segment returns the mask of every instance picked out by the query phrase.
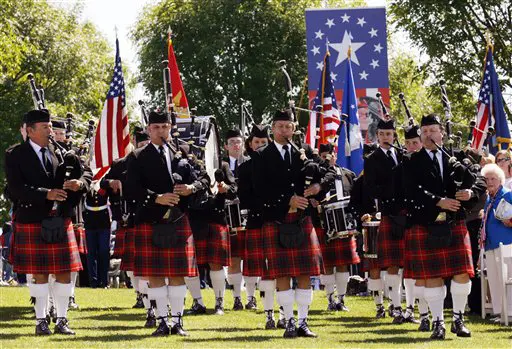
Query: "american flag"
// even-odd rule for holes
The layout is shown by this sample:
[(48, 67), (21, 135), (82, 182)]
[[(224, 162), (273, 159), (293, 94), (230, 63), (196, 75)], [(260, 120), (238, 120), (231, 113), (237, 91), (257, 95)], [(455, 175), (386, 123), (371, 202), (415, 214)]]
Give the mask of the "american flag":
[(369, 142), (373, 141), (374, 135), (367, 137), (366, 132), (369, 125), (376, 125), (382, 114), (376, 94), (380, 92), (385, 103), (389, 106), (389, 86), (387, 48), (386, 8), (382, 7), (374, 8), (318, 9), (306, 10), (306, 35), (308, 66), (308, 78), (309, 82), (308, 93), (310, 100), (314, 99), (317, 91), (317, 82), (320, 78), (323, 70), (323, 57), (328, 49), (331, 53), (331, 77), (333, 82), (336, 99), (341, 102), (346, 78), (348, 49), (351, 48), (352, 66), (357, 98), (361, 129)]
[(129, 140), (129, 130), (127, 110), (126, 106), (125, 87), (119, 50), (119, 43), (116, 38), (116, 58), (113, 76), (103, 109), (102, 114), (97, 127), (95, 136), (91, 162), (91, 168), (95, 174), (94, 178), (99, 179), (107, 172), (113, 160), (126, 156)]
[[(316, 96), (312, 104), (312, 108), (315, 112), (311, 112), (306, 137), (306, 142), (312, 147), (319, 148), (319, 145), (333, 142), (340, 123), (340, 116), (335, 97), (333, 83), (330, 71), (330, 55), (328, 50), (324, 57), (322, 73), (319, 84)], [(316, 110), (316, 106), (322, 106), (321, 112), (317, 114)], [(320, 138), (315, 142), (316, 137)], [(319, 123), (317, 126), (317, 120), (318, 119)]]
[(489, 126), (494, 126), (496, 133), (491, 140), (491, 144), (488, 145), (494, 155), (501, 148), (501, 144), (506, 143), (508, 148), (511, 142), (508, 124), (503, 104), (503, 100), (493, 59), (493, 46), (488, 44), (486, 57), (484, 63), (484, 72), (477, 104), (477, 123), (473, 133), (472, 148), (481, 149), (484, 144)]

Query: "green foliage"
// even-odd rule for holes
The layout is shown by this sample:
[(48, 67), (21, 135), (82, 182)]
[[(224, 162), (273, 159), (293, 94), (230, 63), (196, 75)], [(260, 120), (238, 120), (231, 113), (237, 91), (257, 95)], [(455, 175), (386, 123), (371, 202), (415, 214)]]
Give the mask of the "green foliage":
[[(512, 2), (508, 0), (491, 0), (487, 1), (471, 0), (431, 0), (427, 1), (415, 0), (392, 0), (389, 7), (392, 18), (397, 27), (406, 30), (412, 40), (428, 58), (424, 68), (435, 80), (430, 84), (435, 84), (441, 79), (446, 80), (449, 96), (453, 106), (453, 114), (461, 120), (474, 118), (476, 101), (471, 97), (481, 83), (483, 62), (486, 49), (486, 31), (488, 30), (494, 41), (494, 57), (499, 76), (503, 79), (501, 83), (502, 88), (512, 87), (510, 78), (512, 74), (512, 40)], [(432, 86), (433, 91), (437, 92), (440, 88)]]
[[(145, 9), (132, 32), (132, 37), (137, 44), (140, 60), (140, 77), (155, 106), (160, 106), (164, 103), (160, 61), (167, 58), (166, 45), (166, 34), (169, 26), (176, 36), (173, 43), (189, 104), (198, 106), (199, 115), (214, 114), (222, 128), (239, 124), (240, 99), (249, 101), (256, 121), (260, 121), (262, 116), (287, 105), (287, 101), (282, 74), (279, 70), (277, 62), (282, 59), (287, 60), (289, 73), (295, 86), (299, 86), (307, 73), (304, 11), (308, 8), (319, 7), (321, 1), (294, 0), (279, 1), (257, 0), (238, 1), (232, 0), (166, 0)], [(329, 6), (361, 6), (365, 1), (328, 1)]]
[[(83, 119), (97, 117), (100, 113), (108, 86), (113, 60), (112, 50), (105, 39), (91, 23), (79, 23), (80, 6), (67, 11), (52, 6), (45, 2), (30, 0), (23, 1), (2, 1), (0, 11), (0, 151), (3, 153), (7, 147), (21, 140), (18, 130), (24, 113), (33, 108), (27, 77), (27, 73), (33, 73), (37, 84), (43, 86), (48, 108), (53, 115), (64, 116), (66, 112), (71, 112)], [(0, 164), (0, 184), (4, 181), (3, 155)]]

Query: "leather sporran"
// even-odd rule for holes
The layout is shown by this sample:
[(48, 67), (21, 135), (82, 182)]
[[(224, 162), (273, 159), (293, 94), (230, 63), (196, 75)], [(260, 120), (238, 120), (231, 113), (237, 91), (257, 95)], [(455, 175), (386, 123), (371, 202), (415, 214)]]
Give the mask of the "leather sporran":
[(284, 248), (300, 248), (305, 242), (307, 236), (302, 226), (302, 221), (298, 221), (291, 223), (281, 223), (277, 222), (279, 235), (279, 241), (280, 245)]
[(67, 231), (65, 226), (65, 222), (64, 218), (59, 216), (53, 217), (48, 217), (42, 220), (41, 227), (41, 239), (46, 243), (52, 244), (65, 242), (67, 239)]
[(447, 222), (436, 224), (431, 224), (427, 226), (428, 233), (426, 243), (427, 247), (432, 249), (439, 248), (445, 248), (451, 246), (452, 242), (452, 233), (450, 228), (450, 224)]
[(394, 216), (390, 215), (389, 217), (391, 222), (391, 235), (392, 239), (397, 240), (399, 240), (403, 238), (405, 233), (406, 227), (406, 216)]

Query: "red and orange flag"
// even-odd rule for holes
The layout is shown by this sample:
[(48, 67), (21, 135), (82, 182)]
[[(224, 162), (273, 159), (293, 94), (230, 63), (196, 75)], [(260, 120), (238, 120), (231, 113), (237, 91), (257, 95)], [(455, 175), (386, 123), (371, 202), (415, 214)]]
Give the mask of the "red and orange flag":
[(184, 118), (190, 116), (188, 103), (181, 79), (177, 62), (173, 47), (172, 38), (172, 33), (169, 28), (168, 37), (168, 64), (170, 71), (172, 94), (173, 103), (176, 111), (178, 113), (178, 117)]

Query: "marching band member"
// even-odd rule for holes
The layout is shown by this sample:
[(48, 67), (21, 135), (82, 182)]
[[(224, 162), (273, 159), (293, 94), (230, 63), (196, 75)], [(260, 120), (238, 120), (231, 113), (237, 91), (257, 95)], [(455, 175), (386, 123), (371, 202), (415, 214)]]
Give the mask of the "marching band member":
[[(168, 113), (150, 112), (148, 123), (149, 144), (132, 152), (128, 161), (128, 167), (125, 192), (128, 200), (135, 200), (137, 208), (134, 220), (134, 236), (137, 249), (134, 262), (134, 274), (147, 277), (149, 281), (148, 295), (150, 299), (155, 299), (157, 315), (160, 323), (153, 336), (162, 336), (173, 334), (184, 336), (188, 335), (184, 329), (182, 319), (186, 289), (184, 277), (192, 277), (197, 275), (197, 268), (193, 238), (188, 217), (186, 213), (187, 199), (195, 190), (191, 183), (195, 180), (193, 171), (186, 159), (181, 159), (174, 155), (179, 151), (169, 144), (171, 138), (170, 133), (171, 124)], [(168, 316), (168, 301), (170, 301), (171, 313), (171, 323), (169, 329)], [(169, 278), (169, 286), (166, 285), (166, 278)]]
[(49, 274), (55, 274), (54, 294), (57, 316), (55, 333), (70, 335), (76, 334), (68, 327), (67, 314), (69, 299), (72, 295), (71, 272), (81, 271), (82, 267), (70, 216), (81, 194), (77, 194), (86, 184), (82, 177), (83, 172), (78, 157), (72, 154), (58, 158), (53, 145), (48, 143), (51, 132), (50, 114), (46, 109), (29, 111), (24, 117), (28, 140), (12, 148), (6, 155), (6, 170), (9, 192), (18, 204), (15, 214), (15, 246), (13, 266), (15, 272), (32, 274), (33, 281), (29, 286), (31, 296), (35, 298), (36, 326), (35, 335), (47, 335), (51, 334), (46, 316), (47, 299), (49, 294), (48, 281)]
[[(322, 228), (315, 228), (319, 239), (326, 272), (320, 276), (322, 282), (325, 286), (325, 289), (328, 300), (328, 310), (335, 310), (348, 311), (344, 299), (346, 292), (350, 274), (348, 268), (352, 264), (357, 264), (361, 262), (356, 250), (357, 249), (355, 237), (351, 236), (345, 238), (339, 238), (328, 241), (327, 232)], [(343, 197), (350, 197), (355, 175), (352, 171), (341, 167), (336, 164), (337, 157), (332, 144), (320, 144), (319, 154), (321, 158), (329, 168), (329, 170), (322, 181), (322, 188), (324, 193), (331, 194), (336, 191), (336, 180), (340, 180), (343, 193)], [(335, 286), (338, 294), (337, 303), (333, 298)], [(327, 203), (336, 201), (335, 193), (332, 198), (328, 198)]]
[(377, 137), (379, 147), (364, 160), (364, 185), (369, 195), (376, 203), (378, 210), (381, 214), (381, 220), (379, 228), (377, 259), (366, 259), (365, 263), (369, 271), (368, 289), (372, 291), (377, 309), (376, 318), (385, 317), (385, 310), (383, 305), (382, 292), (384, 288), (384, 284), (380, 276), (381, 269), (387, 270), (386, 283), (388, 288), (392, 306), (393, 323), (402, 323), (403, 319), (401, 307), (401, 280), (398, 271), (402, 260), (404, 245), (403, 236), (395, 235), (394, 223), (392, 219), (400, 214), (401, 202), (396, 196), (399, 183), (395, 183), (395, 168), (402, 162), (402, 154), (391, 146), (395, 139), (396, 128), (393, 119), (386, 121), (380, 120), (377, 126)]
[(453, 319), (451, 331), (461, 337), (470, 337), (471, 333), (464, 323), (463, 315), (471, 287), (470, 279), (474, 274), (469, 235), (464, 220), (463, 206), (469, 202), (475, 194), (471, 189), (476, 177), (468, 171), (463, 171), (463, 177), (455, 177), (460, 170), (459, 163), (452, 163), (438, 147), (442, 142), (444, 130), (437, 115), (431, 114), (421, 118), (421, 138), (424, 148), (411, 155), (405, 166), (405, 174), (408, 215), (412, 226), (408, 232), (409, 236), (405, 259), (410, 261), (410, 276), (417, 280), (425, 280), (424, 296), (429, 306), (433, 319), (432, 339), (445, 339), (445, 330), (443, 309), (446, 290), (443, 279), (451, 278), (451, 289), (453, 304)]
[[(287, 323), (284, 338), (305, 337), (317, 337), (310, 329), (307, 323), (308, 310), (312, 300), (312, 292), (310, 284), (310, 277), (320, 275), (323, 271), (323, 264), (318, 239), (311, 221), (308, 197), (316, 195), (320, 190), (318, 168), (307, 169), (312, 184), (305, 188), (306, 174), (303, 170), (304, 162), (301, 158), (301, 153), (289, 144), (295, 129), (292, 110), (279, 111), (273, 116), (272, 130), (275, 141), (254, 153), (252, 160), (253, 164), (252, 179), (257, 200), (261, 208), (264, 222), (262, 231), (269, 278), (276, 279), (278, 304), (283, 307)], [(298, 306), (298, 329), (293, 314), (293, 305), (295, 301)], [(298, 285), (296, 290), (291, 289), (290, 280), (295, 275)]]

